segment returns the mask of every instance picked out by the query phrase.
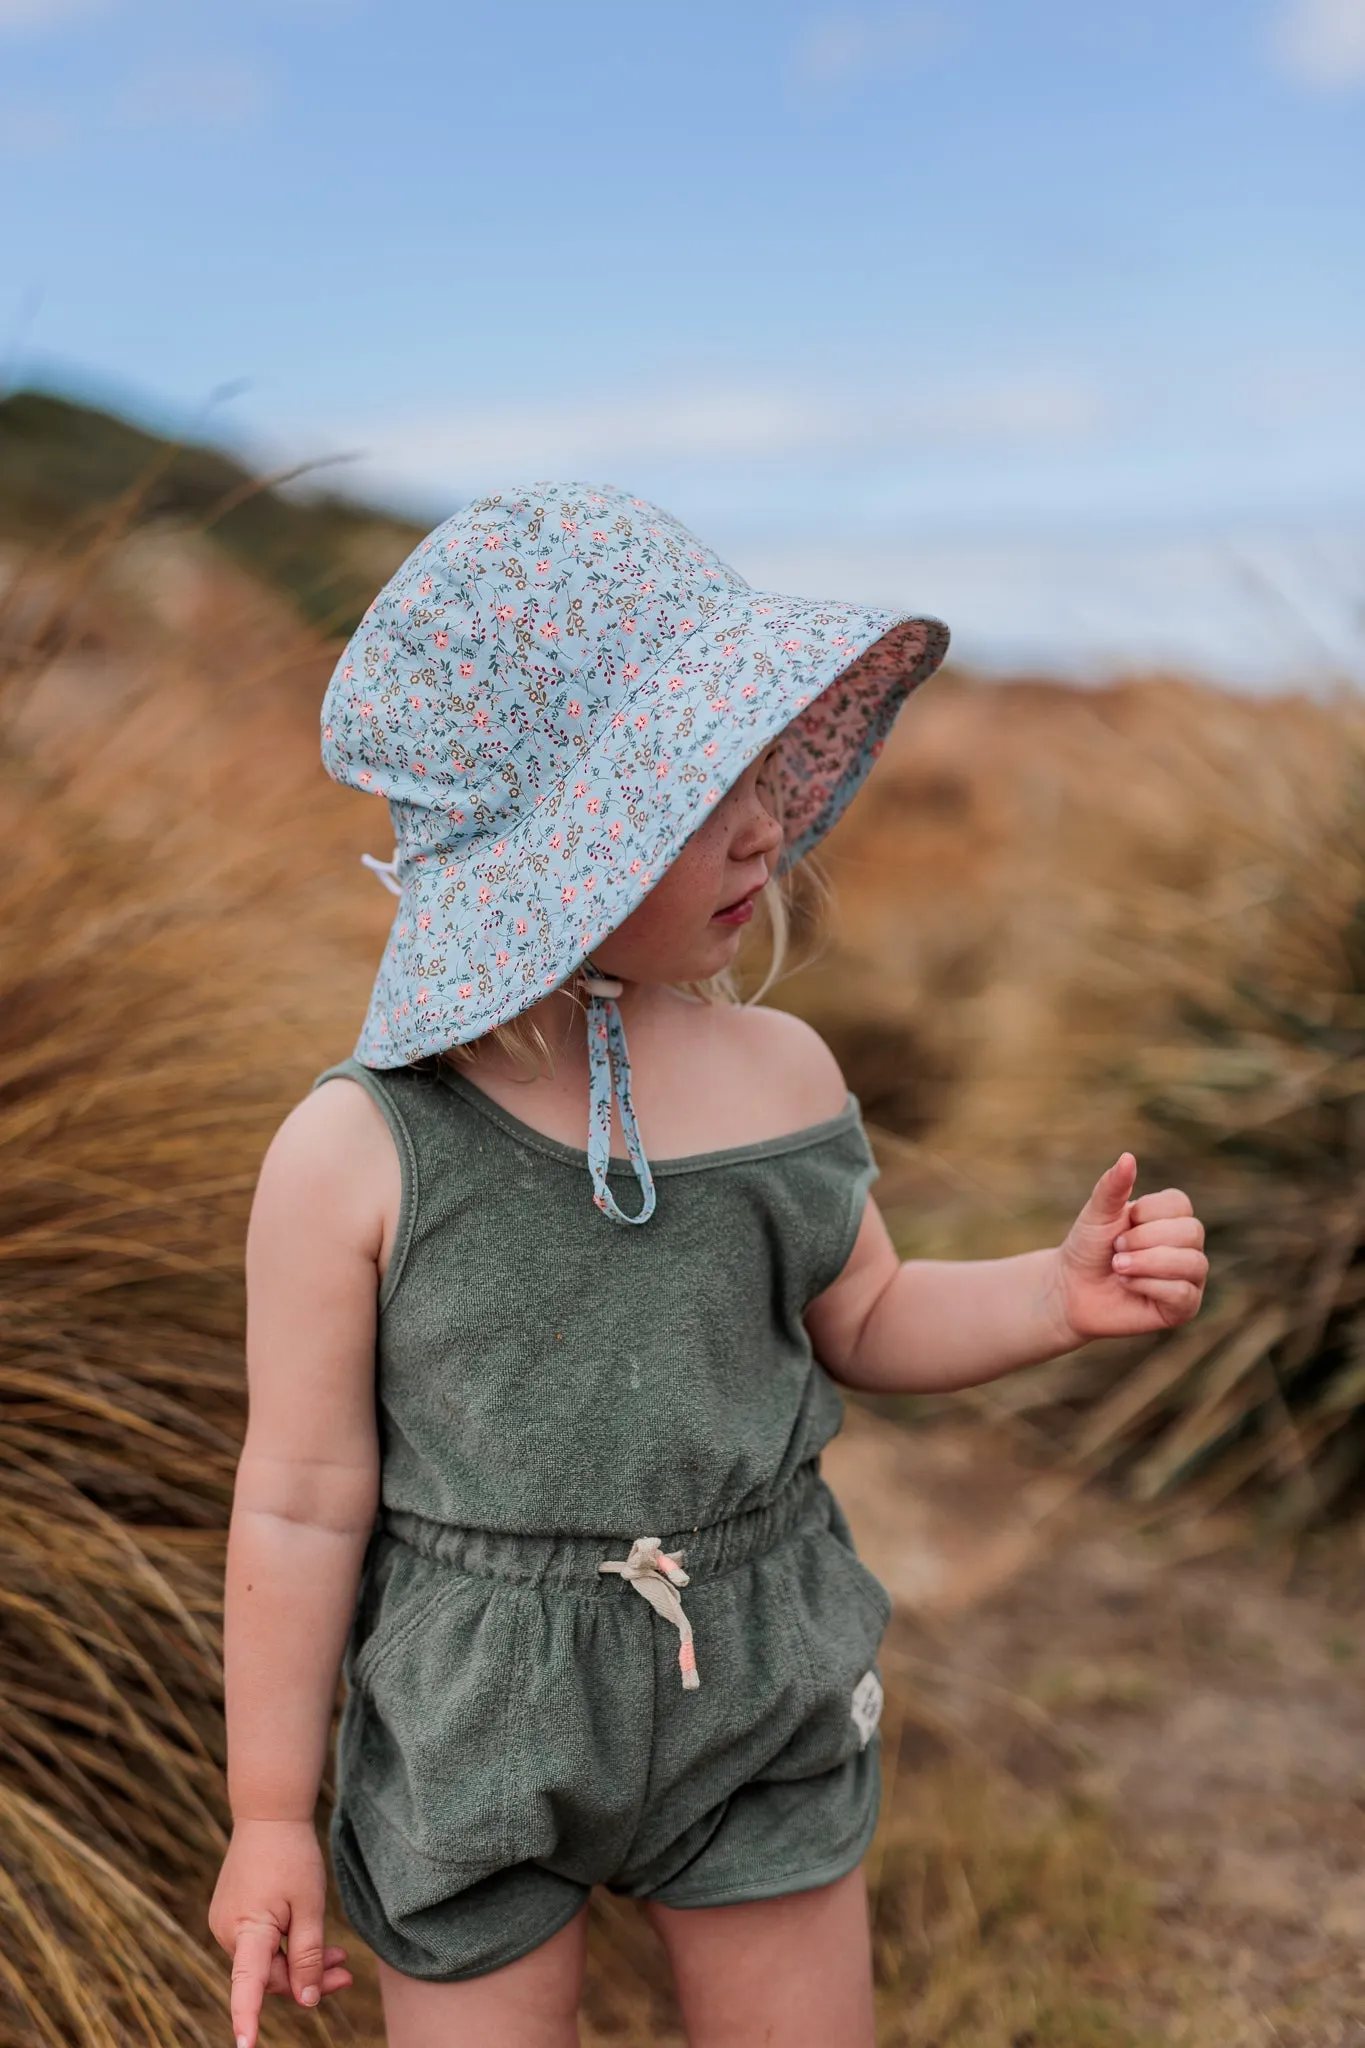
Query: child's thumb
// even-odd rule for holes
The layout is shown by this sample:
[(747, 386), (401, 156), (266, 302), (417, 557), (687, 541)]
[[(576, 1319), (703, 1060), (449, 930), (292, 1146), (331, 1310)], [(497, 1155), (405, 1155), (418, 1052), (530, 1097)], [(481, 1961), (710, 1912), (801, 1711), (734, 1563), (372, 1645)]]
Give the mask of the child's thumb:
[(1126, 1223), (1128, 1207), (1137, 1174), (1137, 1163), (1133, 1153), (1125, 1151), (1119, 1158), (1097, 1181), (1077, 1220), (1077, 1228), (1083, 1231), (1098, 1230), (1107, 1234)]
[(292, 1910), (287, 1940), (287, 1962), (290, 1990), (297, 2002), (308, 2007), (316, 2007), (321, 1999), (324, 1962), (324, 1931), (321, 1899), (315, 1903), (300, 1904)]

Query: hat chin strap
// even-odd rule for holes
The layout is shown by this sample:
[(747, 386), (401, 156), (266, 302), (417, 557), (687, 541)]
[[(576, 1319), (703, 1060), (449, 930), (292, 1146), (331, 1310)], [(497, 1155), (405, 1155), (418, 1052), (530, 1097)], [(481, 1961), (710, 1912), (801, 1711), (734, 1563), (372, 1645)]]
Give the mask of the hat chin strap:
[[(580, 984), (587, 997), (587, 1040), (589, 1063), (589, 1115), (587, 1151), (596, 1204), (612, 1221), (637, 1225), (648, 1221), (655, 1209), (656, 1190), (642, 1144), (633, 1105), (629, 1057), (623, 1023), (616, 998), (622, 993), (622, 981), (602, 973), (590, 958), (580, 970)], [(606, 1181), (611, 1139), (613, 1083), (628, 1154), (643, 1196), (638, 1213), (630, 1216), (619, 1208)]]

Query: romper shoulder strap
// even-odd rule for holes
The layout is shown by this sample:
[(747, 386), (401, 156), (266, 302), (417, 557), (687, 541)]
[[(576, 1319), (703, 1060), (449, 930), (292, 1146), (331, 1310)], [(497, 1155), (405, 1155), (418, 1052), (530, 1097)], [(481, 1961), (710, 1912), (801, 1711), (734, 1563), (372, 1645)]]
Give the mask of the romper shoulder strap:
[(401, 1197), (394, 1241), (378, 1300), (382, 1310), (398, 1285), (416, 1227), (420, 1192), (418, 1150), (410, 1120), (404, 1116), (403, 1101), (413, 1081), (420, 1079), (405, 1069), (375, 1070), (349, 1057), (325, 1069), (311, 1084), (310, 1093), (332, 1078), (345, 1078), (360, 1084), (379, 1107), (389, 1127), (398, 1154), (401, 1178)]

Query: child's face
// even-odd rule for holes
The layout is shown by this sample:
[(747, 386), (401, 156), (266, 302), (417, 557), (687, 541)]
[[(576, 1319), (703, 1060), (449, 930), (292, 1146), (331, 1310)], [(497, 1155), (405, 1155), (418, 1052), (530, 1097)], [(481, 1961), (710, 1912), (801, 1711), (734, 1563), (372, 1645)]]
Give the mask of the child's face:
[(707, 979), (733, 962), (756, 896), (774, 872), (784, 832), (777, 816), (775, 783), (781, 744), (779, 737), (751, 764), (688, 841), (650, 893), (610, 936), (594, 949), (593, 958), (603, 972), (630, 981), (658, 984)]

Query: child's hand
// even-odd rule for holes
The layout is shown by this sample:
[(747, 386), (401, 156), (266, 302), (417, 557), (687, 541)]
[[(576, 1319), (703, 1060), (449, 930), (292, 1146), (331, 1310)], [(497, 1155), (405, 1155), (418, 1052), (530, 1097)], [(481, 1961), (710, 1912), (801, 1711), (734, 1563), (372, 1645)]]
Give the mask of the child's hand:
[(1101, 1177), (1056, 1255), (1058, 1305), (1073, 1345), (1098, 1337), (1133, 1335), (1176, 1327), (1192, 1319), (1199, 1311), (1208, 1271), (1203, 1228), (1183, 1190), (1170, 1189), (1131, 1200), (1138, 1164), (1127, 1151)]
[[(316, 2007), (324, 1995), (351, 1985), (344, 1948), (322, 1946), (326, 1881), (320, 1846), (312, 1824), (300, 1821), (250, 1820), (237, 1823), (208, 1914), (211, 1934), (232, 1958), (230, 2011), (236, 2048), (256, 2048), (259, 2017), (265, 1993), (291, 1994), (300, 2005)], [(287, 1956), (281, 1952), (281, 1937), (287, 1938)]]

